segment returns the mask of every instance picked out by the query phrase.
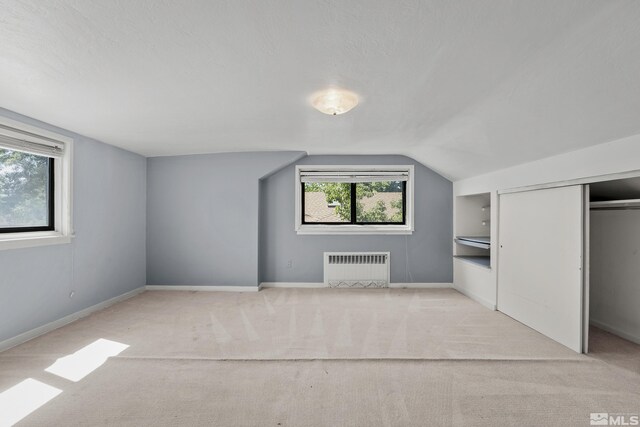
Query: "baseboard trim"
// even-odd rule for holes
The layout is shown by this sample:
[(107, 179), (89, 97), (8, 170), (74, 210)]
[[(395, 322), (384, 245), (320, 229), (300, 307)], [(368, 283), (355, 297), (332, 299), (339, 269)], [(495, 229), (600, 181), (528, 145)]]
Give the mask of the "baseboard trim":
[(589, 323), (594, 326), (627, 340), (635, 343), (640, 345), (640, 337), (624, 331), (618, 328), (606, 323), (599, 321), (595, 319), (590, 319)]
[(324, 288), (328, 286), (324, 283), (304, 282), (262, 282), (260, 285), (261, 288)]
[(460, 287), (453, 284), (453, 289), (454, 289), (462, 294), (479, 303), (489, 309), (493, 311), (497, 310), (496, 304), (486, 299), (466, 290), (466, 289)]
[(255, 286), (191, 286), (169, 285), (148, 285), (144, 288), (149, 291), (215, 291), (238, 292), (255, 292), (259, 291), (259, 287)]
[(61, 318), (8, 339), (0, 342), (0, 352), (4, 351), (59, 328), (117, 303), (135, 296), (145, 291), (144, 286), (107, 300)]
[[(325, 283), (307, 282), (264, 282), (260, 284), (260, 288), (325, 288), (329, 287)], [(393, 289), (402, 288), (428, 289), (445, 288), (453, 288), (453, 283), (390, 283), (388, 288), (395, 288)]]
[(420, 289), (435, 289), (452, 288), (454, 284), (450, 283), (390, 283), (388, 288), (397, 288)]

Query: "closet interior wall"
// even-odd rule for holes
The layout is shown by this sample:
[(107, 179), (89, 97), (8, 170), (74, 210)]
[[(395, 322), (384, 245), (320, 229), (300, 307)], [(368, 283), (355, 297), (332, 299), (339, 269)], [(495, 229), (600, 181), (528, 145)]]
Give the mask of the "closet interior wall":
[(640, 199), (640, 178), (621, 180), (591, 184), (590, 237), (590, 324), (626, 339), (640, 344)]

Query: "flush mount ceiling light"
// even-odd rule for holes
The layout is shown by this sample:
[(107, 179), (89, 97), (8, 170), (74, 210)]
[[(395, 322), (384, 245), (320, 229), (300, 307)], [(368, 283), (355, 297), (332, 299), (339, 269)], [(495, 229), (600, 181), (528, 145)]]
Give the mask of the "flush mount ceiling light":
[(345, 113), (354, 108), (358, 103), (358, 96), (352, 92), (340, 89), (331, 88), (314, 93), (311, 98), (311, 105), (319, 111), (325, 114), (332, 115), (337, 115)]

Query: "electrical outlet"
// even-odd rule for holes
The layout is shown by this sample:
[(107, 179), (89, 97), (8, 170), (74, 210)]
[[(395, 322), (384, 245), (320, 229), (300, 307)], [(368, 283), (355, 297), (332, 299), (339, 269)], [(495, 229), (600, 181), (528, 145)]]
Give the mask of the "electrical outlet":
[(287, 263), (287, 268), (292, 268), (292, 260), (288, 260)]

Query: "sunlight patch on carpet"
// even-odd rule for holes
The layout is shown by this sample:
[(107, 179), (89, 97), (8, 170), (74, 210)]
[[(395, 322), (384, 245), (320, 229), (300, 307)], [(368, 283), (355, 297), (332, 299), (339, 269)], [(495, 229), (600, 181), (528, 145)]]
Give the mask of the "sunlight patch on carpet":
[(99, 339), (72, 354), (59, 359), (53, 364), (44, 370), (45, 371), (74, 382), (79, 381), (105, 363), (109, 357), (116, 356), (129, 347), (128, 345), (117, 342), (104, 339)]
[(5, 391), (0, 394), (0, 426), (12, 426), (42, 406), (62, 392), (63, 391), (31, 378), (28, 378)]

